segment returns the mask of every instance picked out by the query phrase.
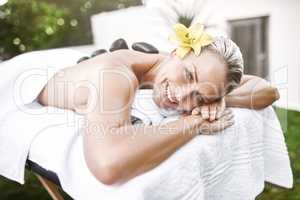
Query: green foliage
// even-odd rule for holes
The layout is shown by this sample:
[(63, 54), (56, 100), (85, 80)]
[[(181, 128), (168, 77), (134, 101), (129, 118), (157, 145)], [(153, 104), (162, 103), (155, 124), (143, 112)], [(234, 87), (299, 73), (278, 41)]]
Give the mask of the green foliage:
[[(3, 200), (12, 200), (10, 199), (17, 200), (51, 200), (51, 198), (47, 193), (45, 189), (41, 187), (41, 185), (36, 177), (32, 173), (27, 171), (26, 174), (26, 183), (24, 186), (20, 186), (20, 185), (11, 181), (1, 178), (0, 185), (0, 199)], [(71, 199), (68, 195), (64, 194), (64, 199), (67, 200)]]
[(13, 56), (20, 53), (37, 49), (41, 49), (50, 48), (57, 45), (63, 40), (63, 36), (67, 33), (68, 27), (64, 26), (61, 26), (62, 20), (65, 20), (69, 14), (67, 9), (60, 9), (56, 6), (37, 0), (10, 0), (5, 6), (1, 7), (2, 16), (0, 22), (1, 29), (0, 34), (1, 41), (0, 46), (0, 52), (4, 53), (10, 56)]
[(180, 16), (179, 15), (178, 22), (179, 23), (180, 23), (186, 26), (186, 27), (190, 27), (190, 26), (192, 23), (194, 19), (192, 18), (194, 17)]
[(126, 7), (140, 4), (140, 0), (9, 0), (8, 3), (0, 7), (0, 58), (8, 58), (24, 52), (35, 50), (45, 49), (66, 46), (87, 44), (92, 43), (92, 38), (90, 20), (91, 15), (99, 13), (103, 11), (109, 11)]
[(56, 3), (54, 4), (61, 8), (66, 8), (70, 10), (70, 16), (73, 20), (77, 21), (77, 25), (73, 27), (73, 31), (68, 33), (68, 36), (64, 40), (63, 46), (70, 45), (79, 45), (92, 43), (92, 34), (91, 29), (90, 18), (92, 15), (100, 13), (104, 11), (110, 11), (125, 8), (132, 6), (140, 5), (142, 0), (43, 0), (49, 2)]

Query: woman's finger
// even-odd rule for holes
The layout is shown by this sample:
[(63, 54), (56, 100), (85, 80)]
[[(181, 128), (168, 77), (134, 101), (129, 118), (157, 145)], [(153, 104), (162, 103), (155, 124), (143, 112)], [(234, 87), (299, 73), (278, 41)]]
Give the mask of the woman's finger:
[(216, 119), (219, 119), (225, 111), (225, 109), (219, 106), (217, 106), (216, 111)]
[(215, 104), (211, 104), (209, 108), (209, 121), (211, 122), (215, 120), (216, 119), (217, 105)]
[(217, 107), (217, 111), (216, 118), (219, 119), (221, 117), (223, 112), (225, 111), (226, 107), (225, 99), (223, 97), (222, 101), (221, 99)]
[(216, 109), (216, 119), (219, 119), (220, 118), (222, 113), (220, 108), (219, 105)]
[(234, 120), (232, 119), (228, 119), (230, 120), (223, 120), (218, 123), (214, 124), (212, 130), (212, 132), (219, 132), (233, 125), (234, 124)]
[(225, 116), (226, 121), (227, 120), (232, 120), (234, 117), (235, 116), (231, 113)]
[(197, 107), (192, 110), (192, 115), (200, 115), (201, 113), (201, 108), (199, 107)]
[(234, 121), (232, 120), (224, 122), (223, 126), (223, 130), (233, 125), (234, 125)]
[(202, 118), (206, 120), (209, 119), (209, 107), (206, 105), (205, 105), (201, 107), (201, 112)]
[(224, 110), (221, 114), (221, 117), (219, 119), (223, 118), (223, 117), (232, 113), (233, 112), (229, 109)]

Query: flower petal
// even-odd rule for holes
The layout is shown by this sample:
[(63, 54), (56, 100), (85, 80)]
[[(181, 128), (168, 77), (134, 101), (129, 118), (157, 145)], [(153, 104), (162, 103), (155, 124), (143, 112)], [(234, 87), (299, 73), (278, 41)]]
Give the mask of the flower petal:
[(210, 35), (204, 32), (204, 27), (201, 23), (197, 23), (188, 28), (182, 24), (177, 24), (173, 27), (174, 29), (174, 33), (170, 35), (169, 40), (177, 45), (176, 54), (177, 56), (183, 59), (189, 52), (193, 50), (196, 56), (199, 56), (201, 52), (202, 47), (210, 44), (215, 40)]
[(193, 39), (198, 40), (201, 36), (203, 34), (204, 26), (202, 24), (198, 23), (197, 23), (193, 25), (188, 29), (190, 36), (190, 38), (195, 38)]
[(183, 42), (188, 42), (189, 39), (188, 36), (189, 31), (188, 28), (187, 28), (182, 24), (176, 24), (174, 27), (174, 31), (177, 37)]
[(199, 56), (200, 55), (202, 46), (203, 46), (200, 40), (197, 41), (199, 42), (197, 42), (192, 45), (192, 48), (196, 56)]
[(191, 47), (181, 47), (181, 46), (177, 48), (176, 51), (176, 55), (180, 57), (182, 59), (191, 51)]
[(207, 33), (203, 33), (201, 36), (200, 40), (199, 40), (202, 46), (206, 46), (214, 42), (214, 38), (208, 34)]

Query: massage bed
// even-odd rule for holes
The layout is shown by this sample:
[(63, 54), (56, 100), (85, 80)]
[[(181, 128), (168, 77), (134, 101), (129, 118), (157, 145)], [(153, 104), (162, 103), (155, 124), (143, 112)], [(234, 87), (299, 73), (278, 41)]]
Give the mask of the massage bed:
[[(278, 133), (274, 124), (270, 128), (260, 125), (262, 115), (269, 117), (273, 115), (273, 109), (269, 107), (263, 111), (253, 112), (243, 109), (233, 109), (238, 123), (234, 127), (215, 136), (199, 136), (173, 155), (157, 168), (135, 179), (118, 191), (118, 185), (113, 189), (113, 193), (120, 192), (120, 195), (113, 196), (109, 190), (105, 192), (100, 191), (107, 187), (96, 181), (86, 167), (82, 151), (82, 144), (81, 137), (73, 126), (65, 124), (57, 126), (50, 126), (41, 132), (33, 141), (31, 145), (27, 162), (28, 168), (38, 175), (39, 179), (54, 199), (61, 199), (57, 189), (58, 187), (62, 189), (74, 199), (95, 199), (99, 196), (106, 197), (105, 199), (146, 199), (217, 199), (254, 199), (263, 190), (265, 181), (288, 188), (292, 187), (292, 176), (286, 151), (278, 139)], [(186, 159), (180, 158), (185, 155)], [(253, 120), (251, 117), (258, 118)], [(247, 127), (246, 123), (251, 125)]]
[[(162, 199), (201, 199), (217, 200), (254, 199), (263, 190), (265, 181), (287, 188), (292, 188), (293, 181), (289, 158), (283, 134), (278, 120), (272, 107), (257, 111), (245, 109), (232, 108), (235, 116), (235, 125), (218, 134), (209, 136), (199, 135), (178, 150), (157, 167), (121, 185), (107, 186), (98, 181), (87, 168), (83, 153), (82, 137), (84, 124), (84, 117), (69, 110), (42, 106), (36, 101), (36, 97), (47, 82), (59, 69), (74, 65), (83, 54), (74, 50), (64, 49), (58, 49), (24, 54), (0, 64), (0, 73), (8, 75), (0, 81), (0, 88), (4, 94), (0, 100), (1, 109), (0, 118), (0, 174), (24, 185), (24, 177), (25, 165), (36, 173), (46, 188), (55, 199), (62, 199), (55, 189), (56, 185), (62, 189), (74, 199), (85, 200), (101, 198), (110, 200), (125, 199), (135, 200)], [(138, 90), (131, 111), (133, 122), (157, 125), (178, 119), (178, 113), (159, 109), (153, 101), (152, 96), (152, 90)]]

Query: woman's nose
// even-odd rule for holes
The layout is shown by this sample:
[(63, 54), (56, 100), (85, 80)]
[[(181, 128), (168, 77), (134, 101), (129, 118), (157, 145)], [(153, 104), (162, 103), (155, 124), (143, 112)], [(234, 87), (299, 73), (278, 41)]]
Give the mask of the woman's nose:
[(180, 109), (178, 110), (190, 112), (195, 108), (198, 106), (199, 106), (194, 100), (190, 98), (187, 98), (183, 100), (179, 103), (178, 107)]
[(176, 98), (179, 102), (188, 97), (191, 92), (191, 88), (192, 90), (191, 86), (187, 85), (183, 85), (185, 86), (178, 87), (176, 88), (175, 93)]
[(190, 111), (197, 106), (198, 106), (197, 103), (196, 99), (195, 99), (193, 94), (195, 93), (195, 89), (191, 85), (181, 89), (181, 91), (176, 92), (176, 95), (178, 95), (177, 99), (179, 100), (179, 106), (180, 110)]

